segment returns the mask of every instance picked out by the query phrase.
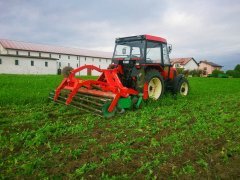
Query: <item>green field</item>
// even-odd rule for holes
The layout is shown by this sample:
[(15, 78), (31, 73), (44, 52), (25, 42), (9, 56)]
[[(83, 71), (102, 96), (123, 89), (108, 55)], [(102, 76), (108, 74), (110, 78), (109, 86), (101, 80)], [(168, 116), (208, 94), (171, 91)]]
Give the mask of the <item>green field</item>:
[(173, 98), (171, 94), (166, 94), (160, 101), (147, 102), (144, 108), (134, 111), (129, 111), (110, 119), (105, 119), (64, 106), (49, 102), (47, 98), (50, 91), (54, 89), (61, 81), (61, 76), (0, 75), (0, 179), (25, 178), (78, 178), (83, 177), (87, 179), (130, 179), (183, 178), (220, 178), (235, 179), (240, 178), (240, 79), (196, 78), (189, 78), (191, 91), (188, 97), (181, 97)]

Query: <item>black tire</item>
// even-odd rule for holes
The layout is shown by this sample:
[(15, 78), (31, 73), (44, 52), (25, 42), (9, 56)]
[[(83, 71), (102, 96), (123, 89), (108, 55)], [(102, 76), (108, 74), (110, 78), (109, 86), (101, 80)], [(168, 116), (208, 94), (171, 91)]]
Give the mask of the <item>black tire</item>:
[(153, 69), (151, 70), (150, 70), (146, 72), (145, 81), (146, 82), (148, 83), (148, 95), (150, 99), (158, 100), (164, 93), (164, 82), (163, 78), (160, 74), (160, 72), (154, 69)]
[(181, 76), (181, 78), (176, 79), (175, 83), (174, 84), (174, 93), (176, 94), (180, 94), (182, 96), (187, 96), (189, 93), (190, 88), (189, 87), (189, 83), (187, 79), (183, 76)]
[(66, 66), (67, 67), (64, 67), (62, 71), (62, 75), (66, 78), (68, 77), (73, 69), (74, 68), (70, 67)]

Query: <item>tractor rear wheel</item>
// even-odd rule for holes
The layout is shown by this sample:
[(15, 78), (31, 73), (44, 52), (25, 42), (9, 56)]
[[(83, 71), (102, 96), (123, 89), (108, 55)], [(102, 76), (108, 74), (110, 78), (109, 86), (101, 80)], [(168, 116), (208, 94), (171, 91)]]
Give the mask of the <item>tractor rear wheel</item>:
[(164, 92), (164, 82), (162, 77), (158, 71), (156, 70), (149, 70), (146, 74), (145, 80), (147, 80), (144, 82), (148, 83), (148, 95), (150, 99), (158, 100), (162, 95)]

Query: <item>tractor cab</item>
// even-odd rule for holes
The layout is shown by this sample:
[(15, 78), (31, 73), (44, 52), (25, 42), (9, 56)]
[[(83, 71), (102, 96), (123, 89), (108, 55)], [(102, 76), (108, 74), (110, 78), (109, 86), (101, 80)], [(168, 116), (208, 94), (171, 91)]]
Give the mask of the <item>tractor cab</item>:
[(113, 56), (113, 63), (116, 64), (126, 64), (133, 65), (138, 64), (147, 65), (145, 64), (153, 65), (170, 66), (169, 54), (171, 50), (171, 46), (167, 46), (167, 41), (163, 38), (147, 35), (141, 35), (139, 36), (134, 36), (121, 38), (117, 38), (115, 42), (116, 43)]
[[(134, 36), (121, 38), (117, 38), (115, 42), (115, 47), (113, 57), (113, 65), (122, 67), (122, 74), (119, 74), (122, 84), (127, 87), (136, 89), (137, 85), (139, 82), (138, 80), (139, 74), (143, 74), (142, 78), (144, 78), (144, 75), (149, 71), (154, 69), (160, 73), (164, 79), (169, 79), (171, 73), (170, 73), (171, 66), (169, 56), (170, 51), (171, 53), (171, 46), (168, 46), (166, 39), (159, 37), (148, 35), (142, 35), (138, 36)], [(144, 80), (139, 80), (142, 82)]]

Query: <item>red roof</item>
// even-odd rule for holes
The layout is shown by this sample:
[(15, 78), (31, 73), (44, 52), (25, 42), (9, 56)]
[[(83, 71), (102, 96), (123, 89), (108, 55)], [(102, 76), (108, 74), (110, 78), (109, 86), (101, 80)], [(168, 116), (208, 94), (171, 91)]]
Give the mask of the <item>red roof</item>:
[(171, 64), (176, 64), (177, 63), (181, 65), (185, 65), (186, 64), (192, 59), (194, 58), (190, 57), (188, 58), (175, 58), (171, 59)]
[(20, 50), (31, 51), (44, 52), (60, 54), (64, 54), (82, 56), (94, 57), (107, 58), (112, 58), (112, 53), (108, 52), (106, 52), (91, 50), (82, 49), (66, 47), (57, 46), (40, 44), (31, 43), (18, 41), (4, 39), (0, 39), (0, 44), (6, 49), (11, 49)]

